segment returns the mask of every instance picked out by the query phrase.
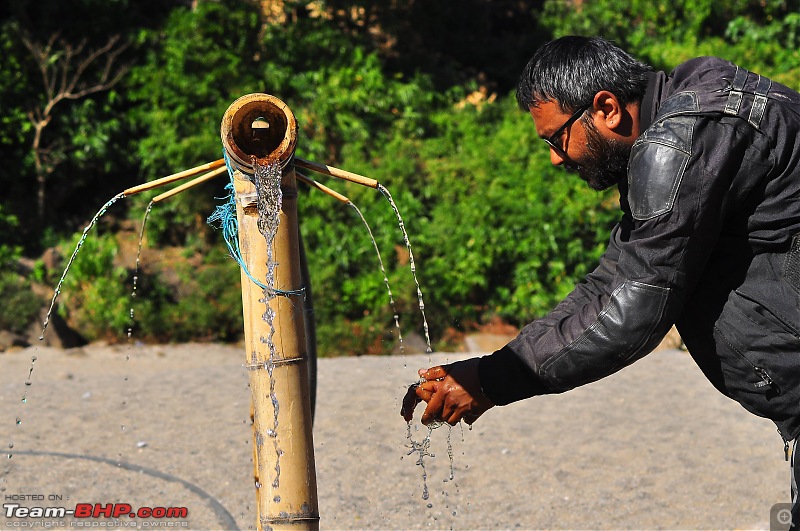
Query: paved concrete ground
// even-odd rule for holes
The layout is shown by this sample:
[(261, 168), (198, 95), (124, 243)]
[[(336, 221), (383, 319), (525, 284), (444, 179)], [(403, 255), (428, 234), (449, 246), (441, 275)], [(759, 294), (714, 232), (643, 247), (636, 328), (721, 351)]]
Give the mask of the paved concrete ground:
[[(771, 506), (788, 500), (788, 466), (784, 463), (782, 442), (771, 422), (750, 416), (737, 404), (721, 396), (707, 383), (686, 353), (670, 350), (654, 353), (611, 378), (559, 396), (544, 397), (489, 411), (472, 430), (442, 427), (432, 433), (433, 458), (426, 460), (429, 499), (423, 500), (422, 470), (407, 453), (406, 426), (397, 412), (406, 385), (415, 379), (416, 368), (429, 365), (428, 356), (320, 359), (318, 404), (314, 432), (322, 529), (768, 529)], [(77, 503), (128, 503), (134, 506), (188, 507), (187, 527), (193, 529), (253, 528), (255, 523), (247, 381), (240, 348), (215, 345), (99, 347), (71, 350), (35, 348), (0, 355), (0, 492), (6, 504), (73, 507)], [(44, 524), (46, 519), (9, 518), (4, 511), (0, 516), (1, 529)], [(463, 355), (434, 354), (432, 362), (453, 361)], [(448, 436), (452, 446), (454, 478), (449, 480)], [(71, 520), (50, 520), (49, 526), (70, 526)], [(415, 424), (414, 439), (420, 440), (425, 430)]]

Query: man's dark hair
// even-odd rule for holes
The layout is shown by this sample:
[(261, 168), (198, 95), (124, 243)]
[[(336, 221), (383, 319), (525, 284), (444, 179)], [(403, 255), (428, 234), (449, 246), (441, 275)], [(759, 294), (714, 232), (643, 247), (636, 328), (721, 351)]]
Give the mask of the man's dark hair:
[(545, 101), (555, 101), (563, 112), (570, 112), (591, 101), (596, 93), (602, 90), (610, 91), (624, 104), (642, 100), (647, 84), (650, 67), (634, 58), (626, 52), (602, 38), (577, 36), (567, 36), (547, 43), (536, 51), (521, 74), (516, 94), (519, 107), (526, 112)]

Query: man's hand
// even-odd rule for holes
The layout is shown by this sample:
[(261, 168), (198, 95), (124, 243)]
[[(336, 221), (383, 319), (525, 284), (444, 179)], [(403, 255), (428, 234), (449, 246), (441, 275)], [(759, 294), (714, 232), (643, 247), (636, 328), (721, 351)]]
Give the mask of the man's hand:
[(462, 418), (470, 425), (494, 404), (483, 395), (478, 376), (478, 357), (463, 361), (418, 371), (423, 382), (410, 386), (403, 400), (401, 414), (408, 423), (412, 418), (414, 409), (420, 401), (425, 401), (427, 405), (421, 419), (423, 425), (440, 420), (455, 426)]

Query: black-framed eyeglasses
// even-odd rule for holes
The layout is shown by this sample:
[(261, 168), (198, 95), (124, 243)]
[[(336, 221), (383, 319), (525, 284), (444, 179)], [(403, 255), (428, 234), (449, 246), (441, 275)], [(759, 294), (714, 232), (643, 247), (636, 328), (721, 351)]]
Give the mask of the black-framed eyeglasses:
[(564, 145), (561, 139), (561, 137), (566, 129), (572, 125), (587, 110), (594, 104), (590, 102), (579, 107), (562, 126), (557, 129), (551, 136), (542, 138), (562, 159), (568, 158)]

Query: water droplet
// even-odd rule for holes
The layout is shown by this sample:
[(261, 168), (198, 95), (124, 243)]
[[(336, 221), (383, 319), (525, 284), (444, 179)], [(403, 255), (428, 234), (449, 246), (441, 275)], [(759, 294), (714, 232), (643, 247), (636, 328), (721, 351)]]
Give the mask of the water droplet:
[(32, 382), (30, 381), (26, 381), (25, 384), (27, 386), (31, 386), (32, 384)]
[(457, 512), (456, 511), (452, 511), (452, 516), (456, 516), (457, 514)]
[(258, 481), (255, 481), (255, 488), (259, 489), (262, 488), (262, 484)]
[(16, 424), (17, 426), (21, 425), (22, 421), (18, 416), (16, 419)]
[(27, 398), (26, 397), (22, 397), (21, 401), (22, 403), (26, 403), (27, 402)]
[(14, 446), (13, 442), (10, 442), (8, 445), (9, 448), (13, 448)]
[(281, 501), (281, 497), (278, 495), (276, 495), (273, 499), (273, 500), (275, 503), (279, 503)]
[(428, 503), (427, 506), (427, 508), (430, 508), (428, 509), (432, 508), (432, 503)]
[(125, 426), (123, 425), (121, 425), (121, 430), (123, 431), (125, 430)]

